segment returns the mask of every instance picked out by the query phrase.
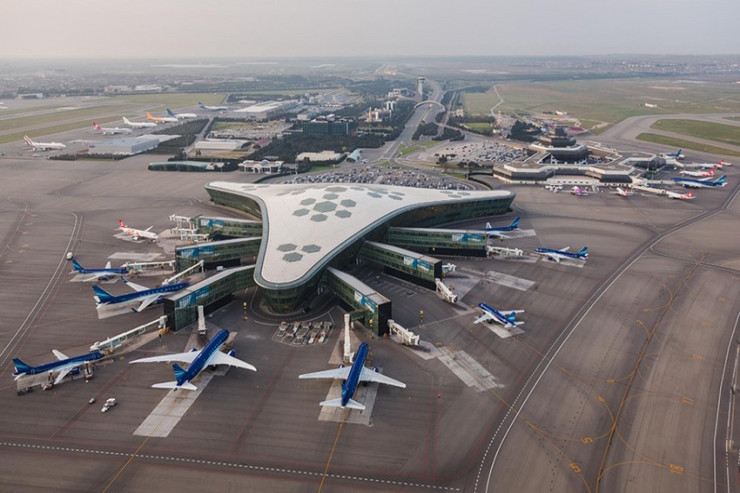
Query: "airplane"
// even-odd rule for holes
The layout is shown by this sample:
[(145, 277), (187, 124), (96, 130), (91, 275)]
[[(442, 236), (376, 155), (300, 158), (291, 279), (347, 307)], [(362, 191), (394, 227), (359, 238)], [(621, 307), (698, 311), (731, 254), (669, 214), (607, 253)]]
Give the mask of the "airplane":
[(25, 375), (33, 375), (47, 372), (50, 373), (58, 371), (59, 373), (53, 384), (58, 384), (74, 369), (84, 365), (89, 362), (96, 361), (106, 356), (102, 352), (95, 351), (82, 355), (70, 358), (58, 350), (51, 350), (57, 359), (57, 361), (37, 366), (31, 366), (16, 358), (12, 359), (16, 370), (13, 374), (16, 380)]
[(489, 236), (496, 236), (500, 237), (505, 238), (505, 236), (498, 233), (505, 232), (509, 232), (518, 229), (520, 217), (517, 216), (510, 225), (506, 226), (494, 227), (491, 226), (490, 222), (487, 222), (485, 229), (486, 233), (489, 233)]
[(123, 119), (124, 123), (132, 127), (137, 128), (145, 128), (156, 127), (157, 125), (156, 123), (152, 122), (133, 122), (129, 121), (126, 117), (123, 117)]
[(205, 105), (201, 102), (199, 100), (198, 104), (201, 109), (212, 111), (227, 111), (229, 108), (226, 106), (213, 106)]
[(105, 127), (101, 127), (97, 122), (93, 122), (94, 129), (100, 132), (104, 135), (123, 134), (128, 134), (132, 133), (132, 130), (128, 128), (111, 127), (107, 128)]
[(702, 179), (683, 178), (677, 177), (672, 179), (674, 182), (687, 188), (702, 188), (725, 187), (726, 174), (717, 179), (712, 181), (700, 180)]
[(124, 224), (119, 217), (119, 229), (125, 233), (130, 236), (135, 240), (142, 238), (149, 240), (156, 241), (159, 239), (157, 234), (150, 231), (153, 226), (151, 226), (145, 230), (141, 230), (129, 227)]
[(522, 310), (517, 310), (499, 311), (485, 303), (479, 303), (478, 306), (484, 313), (474, 321), (474, 324), (485, 322), (494, 321), (502, 325), (506, 328), (511, 328), (525, 323), (521, 321), (516, 321), (516, 314), (525, 312)]
[(92, 274), (92, 276), (83, 280), (82, 282), (87, 282), (107, 279), (112, 276), (119, 276), (127, 274), (128, 270), (126, 267), (114, 268), (113, 269), (109, 260), (104, 268), (83, 268), (73, 257), (72, 261), (74, 272), (82, 274)]
[(623, 197), (628, 197), (634, 195), (634, 192), (632, 191), (625, 190), (620, 187), (617, 187), (615, 192), (611, 193), (616, 194)]
[(732, 163), (725, 162), (724, 160), (720, 160), (719, 162), (715, 163), (694, 163), (689, 166), (700, 168), (707, 169), (709, 168), (714, 169), (723, 169), (723, 166), (732, 166)]
[(177, 113), (177, 114), (173, 112), (168, 108), (167, 109), (167, 114), (171, 117), (175, 117), (173, 118), (180, 119), (197, 118), (197, 115), (194, 113)]
[(154, 288), (149, 288), (133, 283), (122, 276), (122, 281), (136, 291), (135, 292), (117, 296), (112, 295), (97, 285), (92, 286), (95, 294), (94, 297), (97, 303), (97, 308), (103, 305), (126, 304), (141, 300), (140, 306), (132, 310), (140, 312), (152, 304), (161, 302), (164, 295), (168, 293), (175, 293), (189, 286), (189, 282), (184, 282), (168, 285), (161, 286)]
[(233, 349), (228, 355), (220, 350), (228, 338), (230, 332), (224, 329), (218, 332), (201, 351), (193, 350), (188, 352), (143, 358), (131, 361), (131, 363), (171, 362), (175, 361), (189, 364), (187, 371), (176, 363), (172, 365), (176, 379), (175, 381), (154, 384), (151, 388), (198, 390), (191, 382), (202, 370), (210, 366), (221, 365), (228, 365), (256, 371), (254, 366), (234, 357)]
[(42, 151), (51, 150), (56, 150), (66, 148), (66, 144), (55, 142), (35, 142), (28, 137), (29, 136), (24, 136), (24, 140), (26, 144), (32, 147), (34, 151), (38, 150)]
[(695, 197), (691, 191), (686, 194), (680, 194), (675, 192), (667, 191), (666, 190), (666, 194), (669, 198), (673, 199), (684, 200), (693, 200)]
[(147, 119), (154, 122), (159, 123), (175, 123), (179, 120), (175, 117), (157, 117), (153, 116), (150, 112), (147, 112), (146, 115)]
[(336, 369), (321, 371), (299, 375), (299, 379), (343, 379), (341, 395), (341, 398), (324, 401), (319, 404), (322, 406), (347, 408), (359, 410), (364, 410), (365, 406), (352, 399), (360, 382), (374, 382), (405, 388), (406, 384), (381, 374), (375, 369), (369, 369), (364, 366), (369, 348), (368, 344), (363, 342), (358, 349), (352, 364), (349, 368), (342, 366)]
[(559, 250), (546, 248), (536, 248), (534, 253), (540, 254), (550, 260), (553, 260), (559, 263), (562, 259), (586, 260), (588, 257), (588, 247), (584, 246), (579, 252), (574, 253), (568, 252), (570, 246)]
[(678, 174), (687, 176), (700, 178), (704, 178), (708, 179), (714, 175), (715, 169), (714, 167), (707, 171), (699, 170), (695, 171), (689, 170), (683, 170)]
[(664, 158), (670, 158), (678, 160), (684, 159), (682, 158), (686, 157), (682, 154), (682, 149), (678, 149), (675, 153), (662, 153), (660, 156)]

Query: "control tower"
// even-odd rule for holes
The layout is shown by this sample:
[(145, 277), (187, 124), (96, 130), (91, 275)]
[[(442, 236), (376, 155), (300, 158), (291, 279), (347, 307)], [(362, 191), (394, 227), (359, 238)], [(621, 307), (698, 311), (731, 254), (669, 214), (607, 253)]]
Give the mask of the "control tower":
[(420, 102), (424, 100), (423, 91), (423, 86), (425, 81), (425, 77), (418, 77), (417, 80), (417, 96)]

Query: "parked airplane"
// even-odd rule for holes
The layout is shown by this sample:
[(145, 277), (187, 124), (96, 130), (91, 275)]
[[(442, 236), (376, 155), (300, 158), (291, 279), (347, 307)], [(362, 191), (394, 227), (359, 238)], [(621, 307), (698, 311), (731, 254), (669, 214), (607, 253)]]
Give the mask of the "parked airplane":
[(499, 311), (485, 303), (479, 303), (478, 306), (484, 313), (474, 321), (474, 324), (485, 322), (494, 321), (502, 325), (506, 328), (511, 328), (525, 323), (521, 321), (516, 321), (516, 314), (525, 312), (522, 310), (517, 310)]
[(146, 115), (147, 119), (156, 123), (175, 123), (179, 120), (175, 117), (157, 117), (153, 116), (150, 112), (147, 112)]
[(634, 192), (632, 191), (625, 190), (620, 187), (617, 187), (615, 192), (611, 192), (618, 195), (619, 195), (623, 197), (628, 197), (634, 195)]
[(723, 166), (732, 166), (732, 163), (725, 162), (724, 160), (720, 160), (719, 162), (715, 163), (694, 163), (689, 166), (694, 167), (706, 169), (723, 169)]
[(197, 118), (197, 115), (194, 113), (177, 113), (177, 114), (173, 112), (168, 108), (167, 109), (167, 114), (171, 117), (173, 117), (177, 119), (182, 119)]
[(132, 130), (128, 128), (110, 127), (101, 127), (97, 122), (93, 122), (94, 129), (100, 132), (104, 135), (124, 134), (128, 134), (132, 133)]
[(680, 194), (675, 192), (667, 191), (666, 190), (666, 194), (669, 198), (673, 199), (686, 200), (691, 200), (695, 198), (695, 197), (691, 191), (686, 194)]
[(151, 231), (150, 230), (154, 227), (151, 226), (145, 230), (142, 230), (129, 227), (124, 224), (119, 217), (119, 229), (125, 233), (130, 236), (135, 240), (142, 238), (153, 241), (157, 241), (159, 239), (157, 234)]
[(229, 109), (227, 106), (213, 106), (205, 105), (201, 102), (199, 100), (198, 104), (201, 109), (212, 111), (225, 111)]
[(562, 259), (586, 260), (588, 257), (588, 247), (584, 246), (579, 252), (575, 253), (568, 252), (570, 246), (559, 250), (546, 248), (536, 248), (535, 253), (545, 256), (548, 260), (553, 260), (559, 263)]
[(16, 370), (13, 374), (16, 380), (25, 375), (33, 375), (47, 372), (51, 374), (53, 372), (60, 372), (54, 382), (55, 385), (60, 383), (68, 373), (74, 369), (85, 365), (86, 363), (98, 360), (106, 356), (99, 351), (95, 351), (82, 355), (70, 358), (64, 354), (57, 350), (51, 350), (57, 359), (57, 361), (37, 366), (31, 366), (16, 358), (12, 359)]
[(234, 350), (226, 354), (220, 350), (229, 337), (229, 330), (220, 330), (201, 351), (193, 350), (188, 352), (143, 358), (131, 361), (131, 363), (170, 362), (175, 361), (190, 364), (186, 371), (176, 363), (173, 366), (176, 380), (152, 385), (153, 388), (198, 390), (191, 382), (202, 370), (210, 366), (221, 365), (227, 365), (257, 371), (254, 366), (234, 357)]
[(678, 149), (675, 153), (664, 153), (660, 154), (661, 157), (666, 158), (680, 160), (684, 158), (685, 157), (682, 153), (682, 149)]
[(126, 117), (123, 117), (123, 119), (124, 123), (132, 127), (137, 128), (143, 128), (156, 127), (157, 125), (156, 123), (152, 122), (133, 122), (129, 121)]
[(365, 406), (352, 399), (360, 382), (373, 382), (405, 388), (406, 384), (381, 374), (375, 369), (372, 370), (364, 366), (369, 348), (368, 344), (363, 342), (358, 349), (352, 364), (349, 368), (342, 366), (336, 369), (321, 371), (299, 375), (299, 379), (343, 379), (341, 395), (341, 398), (324, 401), (320, 403), (321, 406), (336, 407), (364, 410)]
[(135, 292), (117, 296), (112, 295), (97, 285), (92, 286), (95, 293), (94, 298), (99, 306), (103, 305), (126, 304), (141, 301), (140, 305), (133, 311), (140, 312), (147, 308), (151, 304), (161, 302), (163, 297), (168, 293), (175, 293), (189, 286), (189, 282), (184, 282), (152, 288), (147, 288), (128, 281), (125, 277), (122, 277), (123, 282), (135, 290)]
[(672, 179), (674, 182), (687, 188), (702, 188), (723, 187), (725, 186), (726, 174), (717, 179), (712, 181), (698, 179), (686, 178), (677, 177)]
[(87, 282), (107, 279), (111, 277), (124, 275), (128, 273), (127, 267), (114, 268), (113, 269), (109, 260), (104, 268), (83, 268), (73, 257), (72, 261), (74, 272), (81, 274), (91, 274), (91, 277), (85, 279), (81, 282)]
[(499, 233), (508, 232), (519, 229), (518, 228), (520, 217), (516, 217), (509, 226), (492, 227), (489, 221), (486, 224), (485, 231), (489, 234), (489, 238), (494, 236), (499, 237), (504, 237), (506, 236)]
[(66, 144), (55, 142), (35, 142), (28, 137), (29, 136), (24, 136), (24, 140), (26, 144), (30, 146), (35, 150), (45, 151), (48, 150), (56, 150), (66, 148)]
[(692, 177), (703, 178), (707, 179), (713, 176), (715, 172), (715, 168), (712, 168), (707, 171), (699, 170), (691, 171), (693, 170), (683, 170), (678, 174)]

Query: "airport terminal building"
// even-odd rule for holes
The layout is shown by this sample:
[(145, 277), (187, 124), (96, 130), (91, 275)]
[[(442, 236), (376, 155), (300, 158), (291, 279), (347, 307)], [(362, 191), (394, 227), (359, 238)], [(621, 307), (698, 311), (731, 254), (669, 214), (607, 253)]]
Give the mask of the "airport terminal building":
[[(508, 191), (471, 191), (424, 189), (382, 185), (354, 184), (245, 184), (218, 181), (207, 184), (206, 189), (214, 203), (241, 211), (261, 221), (262, 234), (253, 269), (254, 284), (260, 287), (271, 310), (280, 313), (288, 313), (298, 308), (303, 302), (324, 290), (332, 290), (347, 304), (361, 310), (368, 310), (372, 325), (382, 333), (385, 324), (383, 304), (364, 293), (358, 279), (350, 282), (341, 270), (364, 260), (375, 262), (396, 273), (417, 278), (426, 283), (441, 273), (441, 261), (415, 252), (431, 253), (425, 233), (435, 226), (460, 220), (504, 214), (509, 208), (516, 194)], [(393, 245), (393, 236), (388, 232), (407, 227), (403, 245)], [(449, 241), (463, 241), (477, 231), (470, 235), (452, 234)], [(415, 231), (419, 232), (418, 245), (414, 240)]]

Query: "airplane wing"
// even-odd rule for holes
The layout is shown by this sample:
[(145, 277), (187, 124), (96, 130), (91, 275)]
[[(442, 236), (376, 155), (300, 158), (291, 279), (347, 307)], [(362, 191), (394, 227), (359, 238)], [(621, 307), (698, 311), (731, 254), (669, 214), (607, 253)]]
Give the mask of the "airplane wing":
[(153, 225), (151, 226), (144, 230), (144, 231), (149, 232), (153, 227)]
[(133, 290), (138, 292), (147, 290), (151, 288), (149, 288), (136, 284), (126, 279), (124, 279), (125, 283), (126, 284), (132, 288)]
[(189, 351), (189, 352), (169, 354), (168, 355), (156, 356), (143, 358), (131, 361), (130, 363), (141, 363), (164, 362), (171, 362), (175, 361), (177, 362), (190, 364), (200, 353), (200, 351)]
[(141, 303), (135, 310), (138, 312), (140, 312), (147, 308), (148, 306), (157, 300), (160, 295), (158, 294), (154, 294), (143, 299)]
[(509, 316), (512, 314), (524, 313), (526, 311), (522, 310), (499, 310), (503, 315), (508, 317)]
[(347, 379), (350, 371), (351, 367), (343, 367), (335, 369), (316, 372), (299, 375), (299, 379)]
[(474, 325), (482, 322), (486, 322), (490, 320), (494, 320), (494, 318), (490, 313), (486, 312), (474, 321)]
[(112, 265), (110, 261), (109, 260), (106, 264), (105, 268), (107, 269), (111, 269), (112, 267)]
[(362, 371), (360, 375), (360, 381), (365, 382), (375, 382), (388, 385), (404, 388), (406, 387), (406, 384), (384, 375), (367, 367), (363, 367)]
[(55, 349), (52, 350), (52, 351), (55, 356), (58, 360), (62, 360), (69, 359), (69, 357), (63, 353)]
[(101, 273), (94, 273), (89, 276), (81, 281), (84, 282), (89, 282), (97, 280), (103, 277), (106, 277), (111, 274)]
[(246, 369), (256, 371), (256, 369), (254, 366), (236, 358), (220, 351), (214, 352), (214, 354), (209, 364), (227, 365)]
[(55, 385), (59, 384), (67, 375), (72, 369), (72, 367), (68, 367), (63, 369), (59, 371), (59, 374), (56, 379), (55, 378), (54, 385)]

